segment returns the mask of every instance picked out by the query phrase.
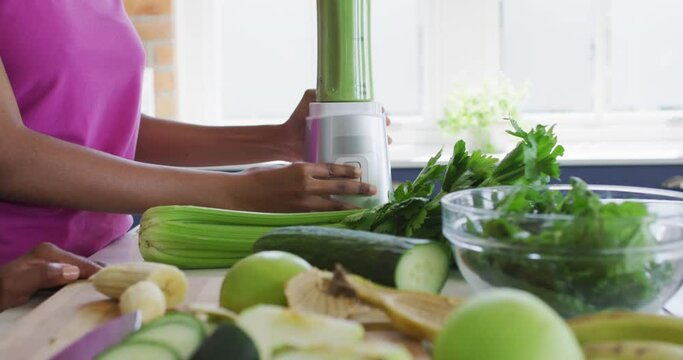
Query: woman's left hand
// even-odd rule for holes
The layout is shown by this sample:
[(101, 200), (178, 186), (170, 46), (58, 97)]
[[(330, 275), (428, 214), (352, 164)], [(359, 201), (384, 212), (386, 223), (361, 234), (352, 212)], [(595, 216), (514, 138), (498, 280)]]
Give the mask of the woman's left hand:
[[(288, 160), (293, 162), (305, 160), (306, 151), (305, 146), (306, 118), (309, 113), (309, 104), (315, 102), (316, 96), (315, 90), (309, 89), (304, 92), (304, 95), (286, 123), (282, 125), (282, 143), (287, 152), (286, 156)], [(386, 118), (387, 127), (391, 125), (391, 121), (389, 117)], [(392, 144), (392, 139), (388, 135), (388, 143)]]

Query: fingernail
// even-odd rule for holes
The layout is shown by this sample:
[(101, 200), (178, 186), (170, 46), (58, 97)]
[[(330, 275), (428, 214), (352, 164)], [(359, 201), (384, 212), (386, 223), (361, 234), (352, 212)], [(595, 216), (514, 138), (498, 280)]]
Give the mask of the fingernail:
[(69, 280), (75, 280), (79, 278), (80, 271), (78, 267), (70, 265), (67, 265), (62, 268), (62, 274), (64, 279)]
[(376, 193), (377, 189), (375, 186), (371, 185), (370, 184), (368, 192), (372, 194)]
[(354, 170), (354, 176), (359, 177), (363, 174), (362, 173), (360, 169), (356, 168)]

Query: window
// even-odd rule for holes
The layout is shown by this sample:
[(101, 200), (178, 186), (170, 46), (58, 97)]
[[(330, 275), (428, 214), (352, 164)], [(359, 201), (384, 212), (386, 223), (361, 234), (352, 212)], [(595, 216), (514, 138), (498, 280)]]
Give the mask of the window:
[(678, 45), (678, 34), (683, 33), (683, 24), (676, 18), (683, 10), (683, 3), (675, 0), (576, 0), (569, 2), (551, 2), (540, 0), (502, 0), (500, 4), (501, 70), (517, 84), (529, 83), (528, 100), (524, 107), (528, 118), (540, 121), (557, 123), (561, 140), (566, 143), (569, 157), (587, 159), (599, 157), (610, 160), (629, 159), (683, 159), (683, 93), (680, 86), (683, 82), (683, 50)]
[(529, 85), (528, 98), (525, 109), (532, 112), (589, 112), (593, 107), (593, 42), (595, 38), (594, 20), (591, 16), (595, 0), (576, 0), (564, 2), (537, 0), (509, 0), (501, 4), (501, 27), (502, 35), (501, 47), (502, 71), (519, 86)]
[(141, 99), (141, 112), (144, 114), (156, 114), (155, 107), (154, 79), (154, 72), (153, 68), (149, 67), (145, 67), (143, 77), (143, 81)]
[(683, 34), (683, 25), (676, 15), (683, 12), (683, 3), (675, 0), (576, 0), (569, 2), (551, 2), (540, 0), (507, 0), (501, 3), (502, 59), (502, 70), (519, 84), (529, 82), (532, 87), (526, 109), (531, 112), (565, 112), (662, 111), (683, 109), (683, 93), (679, 90), (683, 80), (683, 50), (678, 44), (679, 34)]
[[(181, 117), (209, 124), (252, 123), (267, 121), (282, 121), (292, 112), (304, 90), (315, 87), (317, 71), (316, 5), (314, 0), (286, 2), (278, 0), (254, 0), (243, 2), (219, 0), (205, 1), (203, 6), (198, 6), (188, 0), (179, 1), (180, 83), (180, 107)], [(418, 0), (373, 0), (373, 51), (375, 94), (395, 114), (417, 116), (421, 113), (420, 85), (421, 71), (420, 34)], [(220, 95), (209, 95), (213, 90)]]
[(683, 13), (683, 2), (672, 0), (620, 0), (611, 2), (609, 15), (612, 36), (609, 44), (611, 77), (610, 82), (610, 101), (613, 109), (625, 111), (638, 110), (683, 110), (683, 49), (680, 45), (680, 36), (683, 32), (683, 23), (678, 15)]
[[(677, 0), (577, 0), (562, 2), (542, 0), (373, 0), (373, 50), (375, 98), (385, 104), (393, 116), (394, 157), (403, 159), (418, 152), (422, 160), (443, 144), (453, 144), (453, 139), (443, 135), (437, 125), (448, 96), (456, 84), (479, 87), (484, 80), (502, 73), (520, 87), (528, 84), (528, 95), (523, 108), (523, 118), (528, 122), (556, 123), (563, 143), (572, 149), (585, 149), (586, 156), (604, 153), (604, 148), (624, 147), (614, 157), (683, 157), (683, 90), (683, 49), (677, 44), (683, 25), (675, 16), (683, 11), (683, 3)], [(315, 0), (287, 2), (276, 0), (237, 1), (233, 0), (178, 0), (177, 7), (180, 118), (211, 125), (282, 122), (295, 106), (303, 89), (315, 87), (316, 65), (316, 27)], [(655, 143), (659, 150), (647, 156), (634, 142), (646, 147)]]

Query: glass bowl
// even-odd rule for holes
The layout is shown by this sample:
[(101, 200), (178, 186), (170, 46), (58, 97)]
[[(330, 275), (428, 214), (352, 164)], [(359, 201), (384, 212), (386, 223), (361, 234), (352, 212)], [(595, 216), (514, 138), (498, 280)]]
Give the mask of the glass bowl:
[[(521, 289), (537, 295), (565, 317), (605, 310), (629, 310), (653, 312), (660, 311), (666, 302), (676, 293), (683, 281), (683, 193), (653, 189), (615, 186), (588, 186), (604, 202), (642, 202), (648, 209), (649, 216), (643, 217), (605, 216), (590, 220), (570, 215), (547, 215), (539, 214), (505, 215), (495, 210), (495, 205), (514, 188), (501, 186), (466, 190), (448, 194), (442, 201), (444, 234), (451, 244), (459, 268), (468, 284), (477, 290), (493, 287), (508, 287)], [(570, 190), (570, 185), (554, 185), (549, 188), (563, 192)], [(509, 232), (509, 225), (516, 230)], [(507, 234), (498, 236), (490, 234)]]

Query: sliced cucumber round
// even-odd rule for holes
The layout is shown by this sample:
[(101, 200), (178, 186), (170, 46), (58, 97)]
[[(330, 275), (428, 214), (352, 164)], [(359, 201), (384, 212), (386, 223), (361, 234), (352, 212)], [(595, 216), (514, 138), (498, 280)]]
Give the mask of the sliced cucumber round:
[(163, 343), (149, 340), (130, 340), (106, 350), (105, 352), (97, 356), (96, 360), (146, 360), (150, 359), (159, 360), (182, 360), (182, 358), (174, 349)]
[(145, 326), (138, 332), (130, 336), (126, 342), (131, 341), (142, 340), (158, 342), (164, 344), (173, 349), (179, 354), (181, 359), (189, 359), (190, 357), (202, 343), (205, 337), (203, 325), (191, 315), (177, 314), (170, 314)]
[(443, 243), (432, 242), (414, 246), (403, 254), (396, 265), (395, 274), (395, 284), (398, 289), (421, 291), (433, 293), (439, 293), (444, 285), (450, 269), (451, 257), (450, 252)]
[(192, 326), (193, 325), (202, 328), (204, 324), (194, 316), (190, 314), (178, 312), (172, 312), (144, 326), (141, 330), (142, 331), (149, 327), (153, 327), (164, 324), (169, 323), (184, 323)]

